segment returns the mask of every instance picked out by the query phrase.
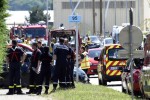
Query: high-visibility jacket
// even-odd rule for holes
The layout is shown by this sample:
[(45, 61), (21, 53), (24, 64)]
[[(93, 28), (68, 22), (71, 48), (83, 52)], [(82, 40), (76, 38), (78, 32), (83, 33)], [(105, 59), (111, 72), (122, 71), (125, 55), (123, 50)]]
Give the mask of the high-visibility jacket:
[(81, 62), (81, 69), (86, 69), (90, 68), (89, 56), (88, 58), (87, 53), (88, 52), (81, 53), (84, 55), (84, 58)]

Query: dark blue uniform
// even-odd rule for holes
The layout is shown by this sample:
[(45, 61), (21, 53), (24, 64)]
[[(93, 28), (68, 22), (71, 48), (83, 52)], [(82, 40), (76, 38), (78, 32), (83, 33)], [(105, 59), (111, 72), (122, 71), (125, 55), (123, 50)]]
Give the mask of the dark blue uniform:
[(21, 61), (21, 57), (23, 56), (24, 52), (22, 49), (23, 48), (15, 47), (14, 48), (10, 48), (8, 51), (8, 55), (7, 56), (9, 60), (9, 93), (12, 94), (14, 93), (14, 82), (16, 85), (17, 93), (21, 93), (21, 82), (20, 84), (21, 79), (20, 75)]
[(30, 89), (28, 93), (27, 91), (27, 94), (34, 93), (36, 93), (39, 85), (40, 85), (39, 81), (38, 78), (39, 80), (39, 75), (36, 73), (34, 69), (36, 69), (38, 64), (39, 59), (40, 61), (41, 51), (39, 49), (35, 49), (37, 50), (33, 51), (31, 59), (30, 73), (29, 84), (30, 82), (29, 87)]
[(41, 93), (42, 89), (42, 85), (44, 81), (45, 78), (45, 93), (48, 94), (49, 84), (51, 75), (51, 71), (52, 65), (50, 64), (52, 61), (52, 56), (48, 53), (43, 53), (40, 58), (41, 63), (42, 61), (41, 67), (40, 78), (40, 82), (39, 93)]
[(56, 88), (58, 83), (58, 79), (59, 81), (60, 87), (64, 87), (62, 88), (66, 87), (66, 69), (68, 66), (68, 62), (67, 57), (69, 54), (69, 48), (65, 45), (59, 44), (61, 45), (58, 45), (54, 51), (54, 55), (56, 55), (56, 65), (54, 69), (53, 84), (55, 90)]
[(75, 54), (73, 50), (71, 49), (73, 48), (69, 48), (69, 52), (70, 58), (68, 60), (69, 66), (67, 70), (68, 75), (66, 76), (70, 77), (66, 79), (68, 79), (67, 82), (68, 82), (70, 87), (74, 88), (75, 86), (74, 82), (74, 78), (73, 74), (75, 61), (74, 58), (75, 60)]
[(44, 53), (44, 47), (42, 46), (40, 48), (39, 46), (39, 50), (42, 52), (40, 53)]

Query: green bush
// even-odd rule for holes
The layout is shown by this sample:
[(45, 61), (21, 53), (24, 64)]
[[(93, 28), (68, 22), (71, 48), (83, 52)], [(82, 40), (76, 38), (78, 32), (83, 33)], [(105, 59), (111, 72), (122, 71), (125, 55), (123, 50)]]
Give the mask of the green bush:
[[(7, 0), (0, 0), (0, 69), (2, 66), (2, 64), (5, 57), (5, 48), (6, 50), (5, 46), (6, 48), (5, 44), (6, 46), (6, 42), (7, 34), (8, 34), (7, 31), (5, 21), (5, 19), (8, 15), (6, 12), (8, 6), (7, 5)], [(1, 68), (0, 70), (1, 72)]]

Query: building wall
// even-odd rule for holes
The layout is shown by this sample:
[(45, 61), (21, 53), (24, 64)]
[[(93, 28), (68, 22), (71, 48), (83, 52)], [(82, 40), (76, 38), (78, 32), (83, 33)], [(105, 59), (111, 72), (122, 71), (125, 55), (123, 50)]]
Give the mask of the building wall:
[[(150, 12), (149, 14), (150, 10), (150, 0), (144, 0), (144, 5), (143, 3), (144, 7), (144, 15), (143, 13), (144, 17), (144, 21), (143, 19), (141, 26), (142, 28), (143, 26), (144, 30), (150, 30)], [(148, 20), (149, 18), (149, 22)], [(148, 1), (149, 1), (149, 2), (148, 3)]]
[[(68, 16), (71, 15), (71, 9), (70, 5), (69, 0), (54, 0), (54, 20), (55, 20), (54, 24), (54, 28), (58, 28), (61, 22), (62, 23), (63, 23), (66, 28), (75, 28), (75, 24), (71, 23), (68, 22)], [(127, 0), (128, 2), (128, 6), (127, 10), (126, 9), (126, 0), (116, 0), (117, 1), (117, 5), (116, 14), (117, 14), (116, 19), (116, 25), (122, 25), (122, 23), (128, 23), (129, 21), (129, 8), (132, 7), (134, 8), (134, 25), (138, 25), (138, 5), (138, 0)], [(79, 6), (79, 7), (76, 12), (79, 16), (80, 14), (82, 18), (82, 20), (80, 24), (79, 23), (80, 33), (84, 34), (89, 33), (93, 33), (93, 21), (92, 4), (92, 0), (81, 0), (86, 2), (85, 5), (85, 10), (84, 8), (84, 4), (82, 1)], [(115, 1), (111, 0), (110, 4), (110, 8), (108, 10), (106, 21), (106, 31), (112, 32), (112, 28), (114, 24), (115, 26), (115, 15), (114, 2)], [(98, 2), (101, 0), (95, 0), (95, 9), (96, 17), (95, 15), (96, 23), (96, 32), (99, 33), (100, 31), (100, 6), (99, 8), (100, 3)], [(143, 21), (144, 17), (143, 10), (144, 12), (143, 5), (143, 0), (140, 0), (140, 9), (139, 7), (141, 14), (140, 19), (140, 23)], [(104, 10), (105, 12), (104, 5), (104, 1), (103, 4), (103, 24), (104, 22)], [(127, 21), (126, 20), (126, 11), (127, 11)], [(75, 2), (79, 0), (73, 0)], [(75, 3), (72, 4), (75, 5)]]

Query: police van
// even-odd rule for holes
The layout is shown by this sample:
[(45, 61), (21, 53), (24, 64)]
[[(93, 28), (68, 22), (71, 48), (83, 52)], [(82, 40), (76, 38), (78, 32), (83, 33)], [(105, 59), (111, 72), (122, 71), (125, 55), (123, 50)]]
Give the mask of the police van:
[(93, 59), (99, 62), (97, 69), (99, 82), (100, 85), (107, 85), (107, 82), (116, 81), (121, 81), (121, 72), (120, 68), (121, 70), (124, 66), (125, 68), (126, 63), (126, 59), (124, 58), (120, 58), (118, 54), (118, 53), (120, 50), (124, 50), (123, 49), (120, 44), (111, 44), (109, 45), (105, 45), (103, 48), (99, 57), (96, 57)]

